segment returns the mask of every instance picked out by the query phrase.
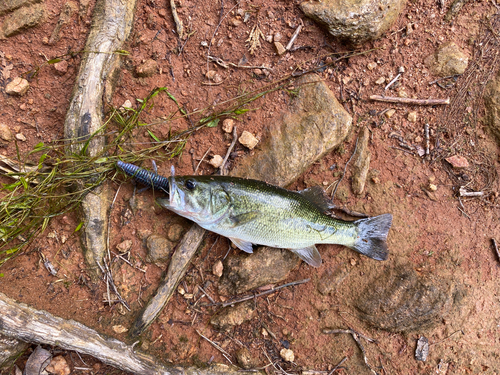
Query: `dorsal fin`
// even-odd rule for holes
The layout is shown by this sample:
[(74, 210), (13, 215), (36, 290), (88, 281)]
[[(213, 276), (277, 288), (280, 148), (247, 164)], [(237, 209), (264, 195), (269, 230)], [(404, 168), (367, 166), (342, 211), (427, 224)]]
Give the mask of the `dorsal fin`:
[(323, 189), (319, 186), (314, 186), (297, 192), (301, 194), (301, 195), (313, 204), (319, 209), (323, 212), (327, 212), (333, 205), (331, 201), (327, 196)]

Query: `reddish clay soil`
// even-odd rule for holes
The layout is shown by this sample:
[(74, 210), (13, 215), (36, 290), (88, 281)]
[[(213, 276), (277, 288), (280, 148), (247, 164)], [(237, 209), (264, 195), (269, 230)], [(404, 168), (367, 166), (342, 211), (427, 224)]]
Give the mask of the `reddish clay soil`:
[[(318, 279), (342, 259), (352, 267), (372, 261), (338, 246), (319, 246), (325, 263), (317, 270), (302, 263), (285, 282), (311, 277), (311, 282), (257, 300), (257, 316), (228, 333), (217, 333), (208, 323), (216, 308), (193, 308), (190, 300), (177, 293), (145, 335), (148, 351), (167, 363), (203, 365), (212, 362), (229, 363), (221, 354), (195, 332), (202, 331), (233, 356), (242, 344), (250, 349), (257, 368), (278, 359), (286, 339), (295, 354), (295, 364), (277, 361), (287, 372), (296, 373), (303, 369), (330, 370), (345, 356), (350, 357), (341, 373), (368, 373), (358, 348), (351, 338), (320, 333), (329, 321), (337, 328), (353, 327), (378, 340), (379, 345), (365, 343), (370, 363), (385, 374), (457, 374), (498, 373), (500, 361), (494, 350), (500, 345), (499, 262), (490, 243), (493, 237), (500, 241), (499, 181), (499, 148), (484, 127), (482, 101), (475, 103), (476, 122), (464, 125), (462, 117), (449, 119), (445, 107), (394, 105), (370, 101), (369, 95), (384, 93), (384, 85), (374, 84), (380, 77), (393, 78), (403, 66), (405, 71), (398, 84), (388, 91), (395, 97), (401, 88), (414, 98), (443, 98), (456, 96), (457, 85), (444, 90), (431, 82), (437, 79), (422, 62), (442, 42), (453, 41), (473, 57), (473, 46), (485, 18), (498, 12), (490, 1), (468, 3), (451, 23), (443, 22), (444, 12), (435, 0), (410, 1), (391, 30), (380, 39), (360, 47), (366, 53), (337, 62), (318, 73), (353, 117), (353, 131), (344, 146), (315, 163), (291, 188), (299, 189), (318, 184), (326, 187), (338, 179), (334, 172), (342, 171), (354, 149), (358, 128), (368, 126), (371, 131), (371, 173), (364, 195), (354, 196), (350, 189), (350, 167), (337, 193), (337, 204), (370, 214), (393, 212), (394, 222), (389, 239), (391, 255), (388, 262), (373, 264), (374, 270), (390, 267), (404, 259), (423, 275), (440, 270), (455, 277), (470, 292), (462, 311), (424, 331), (397, 335), (365, 326), (347, 312), (350, 299), (343, 291), (324, 297), (315, 290)], [(128, 99), (134, 105), (156, 87), (165, 86), (188, 111), (220, 105), (229, 99), (289, 75), (292, 70), (314, 68), (351, 49), (332, 38), (299, 10), (298, 1), (262, 0), (241, 3), (225, 2), (221, 21), (221, 2), (184, 0), (178, 8), (179, 16), (194, 34), (185, 43), (178, 40), (167, 1), (139, 0), (133, 32), (126, 46), (131, 55), (125, 57), (112, 105), (119, 107)], [(145, 262), (146, 250), (141, 237), (147, 230), (164, 236), (172, 222), (188, 227), (188, 222), (156, 206), (151, 190), (138, 194), (139, 208), (124, 226), (121, 221), (133, 192), (133, 184), (123, 182), (112, 212), (111, 248), (129, 238), (133, 243), (129, 259), (136, 269), (123, 263), (115, 264), (115, 280), (132, 311), (104, 303), (105, 284), (91, 285), (75, 229), (79, 221), (76, 212), (54, 219), (42, 236), (26, 251), (0, 268), (0, 290), (10, 297), (63, 318), (75, 320), (108, 335), (127, 341), (126, 333), (115, 333), (113, 326), (130, 327), (138, 311), (156, 289), (165, 268)], [(77, 14), (62, 28), (60, 40), (54, 45), (44, 43), (56, 25), (64, 0), (45, 0), (49, 16), (43, 24), (0, 42), (4, 66), (12, 64), (11, 78), (41, 67), (23, 98), (1, 94), (1, 121), (27, 138), (17, 143), (20, 153), (26, 153), (37, 144), (63, 138), (63, 125), (81, 56), (66, 54), (83, 50), (94, 5), (80, 18)], [(208, 155), (225, 155), (231, 138), (218, 127), (200, 130), (191, 136), (181, 157), (170, 162), (158, 163), (158, 172), (167, 176), (173, 162), (178, 174), (193, 174), (193, 167), (211, 147)], [(230, 296), (219, 296), (212, 265), (226, 256), (229, 242), (210, 233), (181, 283), (188, 293), (197, 293), (197, 286), (210, 281), (207, 292), (218, 302)], [(238, 132), (246, 130), (263, 139), (268, 125), (290, 102), (290, 94), (282, 90), (270, 93), (249, 105), (253, 109), (237, 120)], [(266, 40), (251, 56), (244, 41), (257, 21), (265, 37), (280, 32), (286, 44), (301, 20), (305, 24), (295, 44), (304, 48), (279, 56)], [(248, 65), (272, 67), (271, 75), (265, 76), (261, 70), (232, 68), (224, 69), (207, 61), (207, 49), (201, 42), (211, 43), (210, 54), (236, 64), (246, 55)], [(72, 373), (121, 373), (91, 359), (63, 351), (71, 366), (91, 367), (93, 371), (76, 370)], [(165, 95), (160, 95), (142, 121), (151, 122), (176, 111), (176, 105)], [(424, 124), (430, 124), (432, 160), (426, 160), (400, 146), (400, 140), (425, 146)], [(427, 362), (416, 362), (414, 350), (419, 334), (425, 334), (433, 345)], [(182, 119), (150, 128), (159, 138), (165, 138), (171, 130), (187, 129), (189, 121)], [(134, 68), (148, 58), (158, 63), (159, 72), (151, 77), (137, 78)], [(466, 157), (471, 165), (464, 173), (453, 170), (442, 158), (456, 154)], [(458, 200), (456, 191), (466, 178), (472, 191), (485, 191), (485, 197)], [(48, 59), (66, 55), (68, 70), (62, 75), (50, 65), (41, 65)], [(233, 26), (239, 8), (253, 11), (248, 22)], [(51, 276), (41, 262), (40, 251), (59, 269), (57, 276)], [(207, 85), (206, 70), (215, 70), (223, 81), (218, 85)], [(13, 142), (1, 144), (0, 153), (14, 158), (17, 153)], [(206, 162), (200, 163), (200, 174), (211, 174), (215, 170)], [(389, 120), (379, 113), (390, 107), (397, 111)], [(151, 140), (146, 132), (137, 133), (137, 143)], [(250, 152), (237, 143), (235, 150), (241, 158)], [(276, 337), (262, 335), (262, 321)], [(408, 112), (417, 112), (417, 122), (408, 121)], [(16, 362), (23, 369), (28, 353)], [(372, 62), (378, 63), (372, 71), (366, 67)]]

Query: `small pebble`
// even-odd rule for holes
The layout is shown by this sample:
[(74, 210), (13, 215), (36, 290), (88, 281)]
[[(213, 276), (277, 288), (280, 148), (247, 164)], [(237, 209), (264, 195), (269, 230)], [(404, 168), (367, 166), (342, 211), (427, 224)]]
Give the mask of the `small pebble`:
[(210, 80), (213, 80), (215, 77), (216, 73), (217, 72), (213, 70), (209, 70), (205, 75), (206, 78)]
[(408, 98), (408, 94), (407, 93), (404, 89), (400, 89), (398, 92), (398, 97), (403, 98)]
[(379, 78), (375, 81), (376, 86), (377, 85), (381, 85), (385, 83), (386, 79), (383, 77), (381, 77)]
[(62, 75), (64, 75), (68, 70), (68, 63), (65, 59), (54, 64), (53, 66), (57, 74)]
[(287, 52), (286, 51), (285, 47), (279, 42), (276, 42), (275, 40), (274, 44), (276, 51), (278, 55), (282, 55)]
[(232, 18), (230, 22), (231, 26), (236, 27), (240, 26), (242, 23), (242, 21), (236, 18)]
[(250, 351), (245, 347), (241, 347), (243, 348), (238, 349), (236, 353), (236, 357), (239, 364), (245, 369), (250, 369), (252, 366), (252, 359)]
[(247, 131), (243, 131), (242, 135), (240, 136), (239, 141), (242, 145), (250, 149), (251, 150), (255, 148), (259, 141), (258, 140), (254, 135)]
[(385, 117), (389, 119), (390, 118), (395, 114), (396, 110), (394, 109), (388, 109), (390, 110), (386, 111), (384, 115), (385, 115)]
[(128, 252), (132, 246), (133, 242), (130, 240), (126, 240), (116, 245), (116, 248), (119, 252), (124, 253)]
[(19, 133), (15, 135), (15, 137), (17, 140), (25, 142), (26, 141), (26, 137), (21, 133)]
[(143, 63), (138, 65), (135, 69), (137, 76), (142, 77), (149, 77), (154, 75), (158, 70), (158, 66), (156, 61), (151, 59), (146, 59)]
[(116, 325), (112, 327), (113, 331), (117, 333), (123, 333), (128, 331), (128, 328), (127, 328), (122, 325)]
[(401, 65), (398, 69), (398, 73), (400, 73), (401, 74), (405, 72), (405, 68), (402, 66)]
[(284, 360), (289, 362), (293, 362), (295, 358), (294, 355), (293, 351), (290, 349), (285, 349), (285, 348), (280, 351), (280, 355)]
[(5, 125), (7, 124), (0, 123), (0, 138), (6, 141), (10, 141), (13, 140), (13, 136), (9, 126)]
[(174, 242), (178, 242), (181, 238), (184, 232), (184, 228), (182, 225), (178, 224), (173, 224), (168, 226), (167, 231), (167, 237), (170, 241)]
[(279, 32), (277, 32), (275, 33), (273, 38), (274, 42), (281, 42), (282, 38), (282, 34)]
[(453, 167), (458, 169), (461, 168), (468, 168), (469, 166), (469, 164), (466, 158), (459, 155), (455, 155), (444, 159), (449, 163), (453, 166)]
[(421, 143), (423, 139), (421, 138), (423, 137), (417, 136), (414, 141), (417, 143)]
[(372, 179), (371, 179), (374, 184), (378, 184), (380, 183), (380, 179), (377, 177), (372, 177)]
[(233, 130), (234, 124), (234, 120), (230, 118), (228, 118), (224, 120), (222, 124), (222, 130), (227, 133), (231, 133)]
[(23, 78), (19, 77), (16, 77), (9, 83), (5, 86), (5, 93), (10, 95), (23, 96), (27, 92), (29, 88), (29, 84), (27, 80)]
[(377, 67), (377, 63), (375, 62), (371, 62), (367, 64), (367, 69), (371, 71), (372, 70), (373, 70)]
[(437, 190), (437, 186), (434, 184), (429, 184), (429, 190), (431, 191), (435, 191)]
[(51, 359), (50, 363), (45, 368), (46, 372), (57, 375), (68, 375), (72, 372), (66, 360), (63, 356), (59, 355)]
[(215, 262), (212, 268), (212, 272), (214, 276), (219, 277), (221, 277), (223, 273), (223, 265), (222, 261), (219, 260)]
[(213, 166), (215, 168), (220, 168), (222, 165), (223, 164), (223, 160), (222, 156), (218, 155), (214, 155), (210, 161), (209, 160), (209, 164)]
[(413, 111), (411, 112), (409, 112), (407, 117), (408, 121), (412, 122), (416, 122), (417, 120), (417, 112)]

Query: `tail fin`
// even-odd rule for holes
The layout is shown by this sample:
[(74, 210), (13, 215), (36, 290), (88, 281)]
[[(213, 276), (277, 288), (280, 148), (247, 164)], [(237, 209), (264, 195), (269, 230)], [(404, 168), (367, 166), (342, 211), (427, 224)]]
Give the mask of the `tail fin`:
[(378, 260), (386, 260), (388, 256), (388, 250), (386, 241), (388, 233), (392, 223), (392, 214), (384, 214), (378, 216), (359, 220), (355, 222), (358, 227), (358, 237), (352, 249), (373, 259)]

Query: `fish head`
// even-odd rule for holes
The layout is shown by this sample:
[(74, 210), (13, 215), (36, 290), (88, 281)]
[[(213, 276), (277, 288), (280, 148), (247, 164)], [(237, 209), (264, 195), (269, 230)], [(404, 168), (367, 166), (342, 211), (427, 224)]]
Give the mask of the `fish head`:
[(170, 210), (201, 225), (208, 225), (214, 223), (223, 218), (231, 206), (231, 201), (230, 197), (221, 184), (207, 176), (183, 176), (177, 177), (172, 175), (168, 178), (169, 186), (169, 197), (156, 199), (161, 206)]

